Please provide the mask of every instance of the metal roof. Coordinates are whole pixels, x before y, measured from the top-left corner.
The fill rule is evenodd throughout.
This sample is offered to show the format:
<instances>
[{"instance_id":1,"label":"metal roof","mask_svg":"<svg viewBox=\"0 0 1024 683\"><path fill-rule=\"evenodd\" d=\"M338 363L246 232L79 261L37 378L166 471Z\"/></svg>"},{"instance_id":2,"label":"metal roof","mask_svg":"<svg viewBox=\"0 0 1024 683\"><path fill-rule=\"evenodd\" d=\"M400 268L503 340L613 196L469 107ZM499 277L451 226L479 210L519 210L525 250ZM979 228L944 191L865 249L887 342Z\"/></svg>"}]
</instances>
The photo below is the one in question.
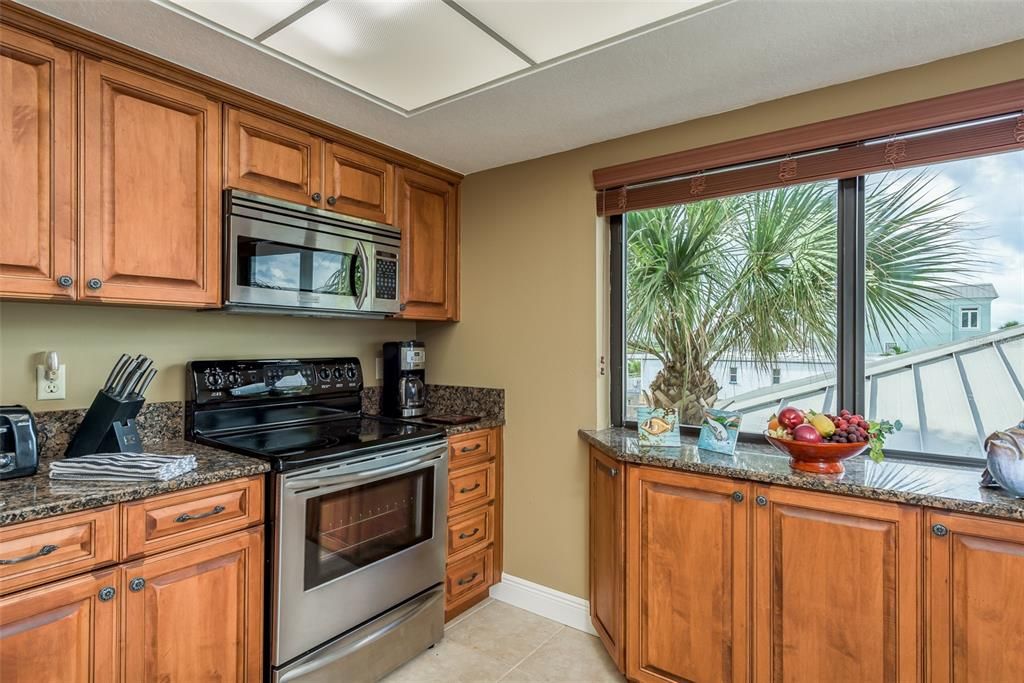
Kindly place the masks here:
<instances>
[{"instance_id":1,"label":"metal roof","mask_svg":"<svg viewBox=\"0 0 1024 683\"><path fill-rule=\"evenodd\" d=\"M904 428L886 439L886 447L900 450L984 458L983 441L988 434L1018 424L1024 416L1024 326L1017 326L963 341L870 361L866 365L867 419L901 419ZM774 414L787 405L824 412L835 412L835 373L830 373L772 386L746 394L722 407L742 412L746 429L756 431Z\"/></svg>"}]
</instances>

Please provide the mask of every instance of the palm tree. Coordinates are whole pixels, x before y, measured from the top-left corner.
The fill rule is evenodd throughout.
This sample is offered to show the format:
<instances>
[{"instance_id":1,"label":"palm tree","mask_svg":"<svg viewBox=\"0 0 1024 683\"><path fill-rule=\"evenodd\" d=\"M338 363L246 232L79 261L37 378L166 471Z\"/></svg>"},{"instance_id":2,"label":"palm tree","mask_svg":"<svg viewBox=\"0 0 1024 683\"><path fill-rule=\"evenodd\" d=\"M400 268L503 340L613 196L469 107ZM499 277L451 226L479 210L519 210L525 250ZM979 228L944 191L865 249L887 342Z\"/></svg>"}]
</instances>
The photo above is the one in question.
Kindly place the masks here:
<instances>
[{"instance_id":1,"label":"palm tree","mask_svg":"<svg viewBox=\"0 0 1024 683\"><path fill-rule=\"evenodd\" d=\"M678 407L681 422L699 424L703 406L713 406L720 388L712 371L715 362L726 356L746 358L765 371L784 355L834 359L836 344L836 184L824 182L627 213L627 335L629 351L654 355L664 366L650 386L650 399L656 407ZM922 327L952 285L963 283L975 264L963 257L961 232L967 228L952 192L935 196L929 173L895 173L879 177L866 196L866 288L868 333L877 339L884 330L907 332Z\"/></svg>"}]
</instances>

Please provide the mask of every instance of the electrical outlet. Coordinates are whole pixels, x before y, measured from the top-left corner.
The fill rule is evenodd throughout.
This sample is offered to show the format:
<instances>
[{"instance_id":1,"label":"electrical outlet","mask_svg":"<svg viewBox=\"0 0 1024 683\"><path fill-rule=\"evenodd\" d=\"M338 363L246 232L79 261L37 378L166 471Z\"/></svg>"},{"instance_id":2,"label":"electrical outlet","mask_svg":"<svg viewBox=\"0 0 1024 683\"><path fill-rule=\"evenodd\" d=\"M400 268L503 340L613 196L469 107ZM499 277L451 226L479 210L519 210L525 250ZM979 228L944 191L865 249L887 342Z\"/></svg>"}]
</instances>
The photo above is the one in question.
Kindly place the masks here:
<instances>
[{"instance_id":1,"label":"electrical outlet","mask_svg":"<svg viewBox=\"0 0 1024 683\"><path fill-rule=\"evenodd\" d=\"M375 372L376 380L382 380L383 374L383 357L377 357L375 364Z\"/></svg>"},{"instance_id":2,"label":"electrical outlet","mask_svg":"<svg viewBox=\"0 0 1024 683\"><path fill-rule=\"evenodd\" d=\"M37 400L56 400L65 399L66 395L66 365L62 364L58 366L57 378L50 380L46 379L45 372L45 366L41 365L37 365Z\"/></svg>"}]
</instances>

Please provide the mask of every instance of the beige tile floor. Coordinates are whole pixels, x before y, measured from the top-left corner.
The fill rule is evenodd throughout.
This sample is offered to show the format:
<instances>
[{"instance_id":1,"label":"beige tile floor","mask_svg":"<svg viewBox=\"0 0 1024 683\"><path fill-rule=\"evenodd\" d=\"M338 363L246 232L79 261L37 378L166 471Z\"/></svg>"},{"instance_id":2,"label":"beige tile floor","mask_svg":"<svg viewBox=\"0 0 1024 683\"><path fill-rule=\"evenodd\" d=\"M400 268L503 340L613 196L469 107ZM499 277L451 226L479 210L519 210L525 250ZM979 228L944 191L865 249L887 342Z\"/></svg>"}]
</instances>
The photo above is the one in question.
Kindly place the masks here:
<instances>
[{"instance_id":1,"label":"beige tile floor","mask_svg":"<svg viewBox=\"0 0 1024 683\"><path fill-rule=\"evenodd\" d=\"M498 601L489 600L448 625L442 642L386 677L384 683L493 683L498 682L599 683L622 683L623 679L596 637Z\"/></svg>"}]
</instances>

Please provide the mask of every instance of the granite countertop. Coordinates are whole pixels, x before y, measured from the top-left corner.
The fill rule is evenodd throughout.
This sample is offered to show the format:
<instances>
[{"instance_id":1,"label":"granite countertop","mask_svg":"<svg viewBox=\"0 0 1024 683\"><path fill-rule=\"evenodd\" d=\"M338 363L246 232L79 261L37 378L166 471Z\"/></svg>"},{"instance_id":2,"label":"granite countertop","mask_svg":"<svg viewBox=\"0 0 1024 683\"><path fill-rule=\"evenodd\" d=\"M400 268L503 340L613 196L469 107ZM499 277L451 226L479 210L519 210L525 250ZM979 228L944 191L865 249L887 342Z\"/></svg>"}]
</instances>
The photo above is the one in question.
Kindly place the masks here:
<instances>
[{"instance_id":1,"label":"granite countertop","mask_svg":"<svg viewBox=\"0 0 1024 683\"><path fill-rule=\"evenodd\" d=\"M43 458L35 475L0 482L0 527L36 519L150 497L165 493L262 473L269 471L269 462L178 439L146 441L145 452L164 454L195 454L198 468L187 474L164 482L150 481L121 482L55 481L49 479L49 463L53 461L52 457Z\"/></svg>"},{"instance_id":2,"label":"granite countertop","mask_svg":"<svg viewBox=\"0 0 1024 683\"><path fill-rule=\"evenodd\" d=\"M1015 498L1001 489L982 488L979 484L982 469L890 460L875 464L865 454L844 461L846 472L840 475L816 475L791 470L788 458L767 444L739 443L733 456L698 449L694 437L682 437L683 446L655 447L640 443L635 429L610 428L601 430L579 430L580 437L600 450L623 462L670 468L694 473L707 474L886 501L920 505L947 510L1024 521L1024 499Z\"/></svg>"},{"instance_id":3,"label":"granite countertop","mask_svg":"<svg viewBox=\"0 0 1024 683\"><path fill-rule=\"evenodd\" d=\"M439 425L445 428L447 436L452 436L477 430L487 429L504 426L505 422L504 418L500 416L485 416L473 422L457 425ZM435 424L432 426L439 426Z\"/></svg>"}]
</instances>

